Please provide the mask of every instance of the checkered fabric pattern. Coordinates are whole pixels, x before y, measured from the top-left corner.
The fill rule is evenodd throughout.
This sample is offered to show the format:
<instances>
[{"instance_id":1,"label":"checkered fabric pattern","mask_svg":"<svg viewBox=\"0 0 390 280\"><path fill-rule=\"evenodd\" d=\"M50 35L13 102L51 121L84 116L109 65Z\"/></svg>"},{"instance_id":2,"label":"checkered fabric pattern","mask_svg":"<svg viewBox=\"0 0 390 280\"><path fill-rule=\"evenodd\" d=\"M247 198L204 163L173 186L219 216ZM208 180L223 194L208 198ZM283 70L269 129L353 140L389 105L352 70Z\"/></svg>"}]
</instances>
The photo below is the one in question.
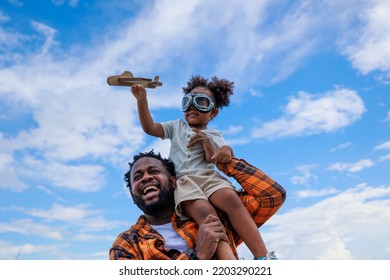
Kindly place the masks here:
<instances>
[{"instance_id":1,"label":"checkered fabric pattern","mask_svg":"<svg viewBox=\"0 0 390 280\"><path fill-rule=\"evenodd\" d=\"M286 192L284 188L257 168L251 165L244 160L235 158L227 164L218 163L217 168L226 175L232 177L241 185L242 189L237 192L241 200L253 218L258 227L261 226L278 211L283 204L286 198ZM167 251L164 247L164 240L158 232L154 230L142 214L136 224L126 231L120 234L114 242L110 250L109 258L113 260L122 259L145 260L189 260L188 254L172 249ZM195 248L196 237L198 226L193 220L187 220L183 221L173 212L172 221L173 228L185 239L190 248ZM237 247L242 241L231 225L227 217L224 213L220 213L220 218L227 230L233 252L237 255Z\"/></svg>"}]
</instances>

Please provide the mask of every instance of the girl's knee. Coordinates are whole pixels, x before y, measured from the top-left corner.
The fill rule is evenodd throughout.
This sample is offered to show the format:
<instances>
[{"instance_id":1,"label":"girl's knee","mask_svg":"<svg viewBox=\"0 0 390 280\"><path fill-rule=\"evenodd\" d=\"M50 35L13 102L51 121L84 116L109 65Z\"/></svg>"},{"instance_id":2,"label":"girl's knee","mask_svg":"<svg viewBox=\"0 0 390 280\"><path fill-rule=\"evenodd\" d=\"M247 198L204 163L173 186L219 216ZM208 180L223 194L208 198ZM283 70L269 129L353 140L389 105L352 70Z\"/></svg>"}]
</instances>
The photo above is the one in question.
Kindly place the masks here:
<instances>
[{"instance_id":1,"label":"girl's knee","mask_svg":"<svg viewBox=\"0 0 390 280\"><path fill-rule=\"evenodd\" d=\"M205 218L211 215L217 216L216 210L208 200L194 200L190 201L186 201L182 203L182 208L185 215L190 217L194 219L198 224L202 222Z\"/></svg>"}]
</instances>

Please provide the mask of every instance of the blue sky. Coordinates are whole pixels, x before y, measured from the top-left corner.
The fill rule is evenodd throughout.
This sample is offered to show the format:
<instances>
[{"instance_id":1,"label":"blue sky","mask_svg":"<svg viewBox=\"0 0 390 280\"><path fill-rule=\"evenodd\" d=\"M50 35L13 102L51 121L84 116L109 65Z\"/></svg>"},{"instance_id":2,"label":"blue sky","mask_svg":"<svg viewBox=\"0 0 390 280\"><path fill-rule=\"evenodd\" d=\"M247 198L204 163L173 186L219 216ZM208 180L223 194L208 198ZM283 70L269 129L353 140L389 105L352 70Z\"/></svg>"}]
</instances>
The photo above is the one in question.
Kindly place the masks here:
<instances>
[{"instance_id":1,"label":"blue sky","mask_svg":"<svg viewBox=\"0 0 390 280\"><path fill-rule=\"evenodd\" d=\"M163 87L148 90L152 114L157 122L183 117L179 107L183 87L192 75L219 76L235 82L235 90L230 107L223 109L210 126L221 131L238 156L256 165L286 188L289 197L283 207L261 230L268 248L276 251L280 259L390 259L390 90L390 25L388 19L390 4L388 0L344 1L289 1L285 0L237 1L164 0L158 1L0 0L0 259L107 259L110 246L117 235L134 223L140 214L124 186L123 175L134 154L152 149L168 156L169 142L144 135L138 121L135 100L127 87L111 87L106 84L106 77L130 69L136 76L152 77L159 74ZM239 249L242 258L251 258L247 249L243 244Z\"/></svg>"}]
</instances>

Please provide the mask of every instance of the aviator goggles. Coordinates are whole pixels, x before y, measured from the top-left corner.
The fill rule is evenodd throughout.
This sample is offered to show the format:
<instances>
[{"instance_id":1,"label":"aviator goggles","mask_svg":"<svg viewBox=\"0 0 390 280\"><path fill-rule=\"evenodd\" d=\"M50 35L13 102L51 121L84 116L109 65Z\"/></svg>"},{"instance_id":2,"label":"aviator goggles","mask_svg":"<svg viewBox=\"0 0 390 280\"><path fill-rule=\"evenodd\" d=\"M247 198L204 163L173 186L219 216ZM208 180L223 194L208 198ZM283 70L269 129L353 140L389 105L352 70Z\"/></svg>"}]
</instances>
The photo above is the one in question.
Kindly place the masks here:
<instances>
[{"instance_id":1,"label":"aviator goggles","mask_svg":"<svg viewBox=\"0 0 390 280\"><path fill-rule=\"evenodd\" d=\"M206 113L211 111L215 108L214 103L210 97L208 95L200 93L191 92L186 94L185 95L182 100L182 111L184 112L188 111L188 110L191 106L192 105L198 110Z\"/></svg>"}]
</instances>

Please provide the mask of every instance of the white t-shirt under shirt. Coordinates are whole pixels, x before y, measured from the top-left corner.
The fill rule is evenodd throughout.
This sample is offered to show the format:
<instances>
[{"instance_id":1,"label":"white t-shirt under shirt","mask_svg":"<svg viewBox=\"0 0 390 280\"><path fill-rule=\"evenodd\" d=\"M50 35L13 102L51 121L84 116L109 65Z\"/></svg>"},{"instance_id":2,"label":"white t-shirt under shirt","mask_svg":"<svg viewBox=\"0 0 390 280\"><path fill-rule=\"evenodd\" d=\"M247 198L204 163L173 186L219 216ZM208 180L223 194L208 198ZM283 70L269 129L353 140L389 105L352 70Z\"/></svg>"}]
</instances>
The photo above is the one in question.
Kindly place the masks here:
<instances>
[{"instance_id":1,"label":"white t-shirt under shirt","mask_svg":"<svg viewBox=\"0 0 390 280\"><path fill-rule=\"evenodd\" d=\"M183 237L180 236L174 229L171 222L166 224L160 225L152 225L153 228L164 238L165 242L165 249L169 250L170 249L175 249L181 252L183 252L189 248L188 244L186 242Z\"/></svg>"}]
</instances>

